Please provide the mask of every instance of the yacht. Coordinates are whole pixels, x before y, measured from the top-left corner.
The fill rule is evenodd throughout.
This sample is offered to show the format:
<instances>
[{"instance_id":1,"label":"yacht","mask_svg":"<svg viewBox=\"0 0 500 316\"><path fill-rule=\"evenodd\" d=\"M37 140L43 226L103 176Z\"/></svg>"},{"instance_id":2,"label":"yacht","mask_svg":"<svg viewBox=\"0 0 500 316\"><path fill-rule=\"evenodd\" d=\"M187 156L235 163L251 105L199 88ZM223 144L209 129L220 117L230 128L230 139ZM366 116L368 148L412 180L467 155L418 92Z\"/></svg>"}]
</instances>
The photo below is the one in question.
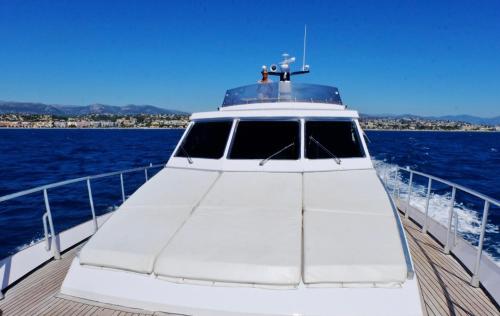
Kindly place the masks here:
<instances>
[{"instance_id":1,"label":"yacht","mask_svg":"<svg viewBox=\"0 0 500 316\"><path fill-rule=\"evenodd\" d=\"M498 315L500 268L481 251L489 205L499 205L497 200L438 178L412 170L398 168L384 174L377 173L368 150L367 139L358 122L359 114L344 104L336 87L293 82L295 76L310 73L306 64L297 71L292 71L293 58L285 54L281 63L262 67L260 82L226 91L222 105L215 111L192 114L190 123L166 164L70 180L0 197L0 202L43 191L45 211L42 221L46 232L44 239L0 262L0 280L5 297L0 302L4 315L34 314L123 315L168 313L186 315L440 315L451 314ZM448 226L437 222L411 204L412 175L427 176L432 181L443 181L455 191L462 190L485 200L483 229L478 248L455 235L453 208L442 211L451 213ZM86 182L92 220L58 234L54 229L47 190L74 182ZM120 176L123 203L117 210L101 216L95 216L91 183L94 178ZM146 182L130 197L125 196L123 173L144 172ZM410 174L406 197L401 197L402 173ZM152 178L147 173L153 168L161 169Z\"/></svg>"}]
</instances>

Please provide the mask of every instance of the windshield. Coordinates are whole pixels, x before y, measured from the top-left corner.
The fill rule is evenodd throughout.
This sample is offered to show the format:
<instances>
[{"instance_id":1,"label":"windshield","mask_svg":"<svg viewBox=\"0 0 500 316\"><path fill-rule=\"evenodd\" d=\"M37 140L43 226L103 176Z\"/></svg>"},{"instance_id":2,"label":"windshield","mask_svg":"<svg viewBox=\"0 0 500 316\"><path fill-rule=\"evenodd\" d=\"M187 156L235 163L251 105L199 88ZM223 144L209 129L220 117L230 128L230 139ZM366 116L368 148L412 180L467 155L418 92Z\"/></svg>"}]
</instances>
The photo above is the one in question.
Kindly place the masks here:
<instances>
[{"instance_id":1,"label":"windshield","mask_svg":"<svg viewBox=\"0 0 500 316\"><path fill-rule=\"evenodd\" d=\"M227 106L252 103L279 102L309 102L318 103L337 104L341 106L342 102L337 88L328 86L311 84L284 82L271 82L267 83L262 83L239 87L234 89L227 90L222 106Z\"/></svg>"},{"instance_id":2,"label":"windshield","mask_svg":"<svg viewBox=\"0 0 500 316\"><path fill-rule=\"evenodd\" d=\"M299 159L300 153L300 145L299 141L300 133L300 126L299 121L240 121L237 126L231 150L228 159L273 159L294 160Z\"/></svg>"},{"instance_id":3,"label":"windshield","mask_svg":"<svg viewBox=\"0 0 500 316\"><path fill-rule=\"evenodd\" d=\"M306 149L306 158L311 159L332 159L332 157L345 158L351 158L364 157L364 153L356 127L355 123L351 121L307 121L305 133Z\"/></svg>"},{"instance_id":4,"label":"windshield","mask_svg":"<svg viewBox=\"0 0 500 316\"><path fill-rule=\"evenodd\" d=\"M183 142L179 147L176 153L175 157L198 158L220 159L223 156L227 141L232 125L232 121L228 120L229 121L196 122L193 124Z\"/></svg>"}]
</instances>

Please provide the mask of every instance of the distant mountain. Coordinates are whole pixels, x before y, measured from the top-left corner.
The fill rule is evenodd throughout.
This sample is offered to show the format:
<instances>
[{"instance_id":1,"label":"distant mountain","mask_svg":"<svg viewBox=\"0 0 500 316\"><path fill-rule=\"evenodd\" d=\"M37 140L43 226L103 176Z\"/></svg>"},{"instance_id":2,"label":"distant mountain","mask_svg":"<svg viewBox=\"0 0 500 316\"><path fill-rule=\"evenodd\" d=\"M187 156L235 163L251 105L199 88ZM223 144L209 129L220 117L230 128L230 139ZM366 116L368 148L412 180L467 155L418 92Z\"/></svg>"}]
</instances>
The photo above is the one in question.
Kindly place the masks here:
<instances>
[{"instance_id":1,"label":"distant mountain","mask_svg":"<svg viewBox=\"0 0 500 316\"><path fill-rule=\"evenodd\" d=\"M0 114L14 113L25 114L42 114L66 116L88 115L91 114L126 115L149 114L153 115L158 114L172 114L187 115L188 113L176 110L166 109L151 105L133 105L117 106L101 104L93 104L84 106L60 105L29 102L0 101ZM362 118L390 118L401 119L406 118L411 119L434 120L441 120L458 121L483 125L500 125L500 116L489 118L485 118L468 115L425 116L409 114L402 114L398 115L390 114L360 114Z\"/></svg>"},{"instance_id":2,"label":"distant mountain","mask_svg":"<svg viewBox=\"0 0 500 316\"><path fill-rule=\"evenodd\" d=\"M98 114L130 115L143 114L188 114L188 113L176 110L166 109L150 105L134 105L116 106L100 104L95 104L83 106L60 105L25 102L0 101L0 114L14 113L25 114L41 114L67 116Z\"/></svg>"},{"instance_id":3,"label":"distant mountain","mask_svg":"<svg viewBox=\"0 0 500 316\"><path fill-rule=\"evenodd\" d=\"M398 115L390 114L359 114L363 118L386 118L405 119L403 118L412 119L433 120L456 121L465 122L467 123L483 125L491 125L493 126L500 125L500 116L493 117L489 118L485 118L468 115L456 115L434 116L422 116L410 114L402 114Z\"/></svg>"},{"instance_id":4,"label":"distant mountain","mask_svg":"<svg viewBox=\"0 0 500 316\"><path fill-rule=\"evenodd\" d=\"M427 118L431 119L447 120L454 121L459 121L483 125L500 125L500 116L493 117L491 118L485 118L468 115L446 115L448 116L430 117Z\"/></svg>"}]
</instances>

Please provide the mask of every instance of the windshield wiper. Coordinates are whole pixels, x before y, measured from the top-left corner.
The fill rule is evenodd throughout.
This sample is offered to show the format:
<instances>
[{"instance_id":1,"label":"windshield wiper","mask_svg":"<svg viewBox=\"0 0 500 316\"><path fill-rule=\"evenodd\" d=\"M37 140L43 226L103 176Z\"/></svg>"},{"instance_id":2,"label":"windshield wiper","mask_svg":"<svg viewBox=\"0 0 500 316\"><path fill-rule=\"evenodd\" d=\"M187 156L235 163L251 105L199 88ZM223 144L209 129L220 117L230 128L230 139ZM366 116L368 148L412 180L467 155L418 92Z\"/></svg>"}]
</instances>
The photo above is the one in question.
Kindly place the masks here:
<instances>
[{"instance_id":1,"label":"windshield wiper","mask_svg":"<svg viewBox=\"0 0 500 316\"><path fill-rule=\"evenodd\" d=\"M293 141L292 143L284 147L278 151L274 153L268 157L260 161L259 165L262 166L269 161L269 160L278 155L289 148L295 145L295 144Z\"/></svg>"},{"instance_id":2,"label":"windshield wiper","mask_svg":"<svg viewBox=\"0 0 500 316\"><path fill-rule=\"evenodd\" d=\"M190 165L191 164L193 163L193 161L189 154L182 144L181 143L180 148L184 154L185 154L187 159Z\"/></svg>"},{"instance_id":3,"label":"windshield wiper","mask_svg":"<svg viewBox=\"0 0 500 316\"><path fill-rule=\"evenodd\" d=\"M330 151L318 141L312 136L311 137L310 135L309 140L314 142L317 146L327 153L333 158L336 163L340 165L341 164L341 160Z\"/></svg>"}]
</instances>

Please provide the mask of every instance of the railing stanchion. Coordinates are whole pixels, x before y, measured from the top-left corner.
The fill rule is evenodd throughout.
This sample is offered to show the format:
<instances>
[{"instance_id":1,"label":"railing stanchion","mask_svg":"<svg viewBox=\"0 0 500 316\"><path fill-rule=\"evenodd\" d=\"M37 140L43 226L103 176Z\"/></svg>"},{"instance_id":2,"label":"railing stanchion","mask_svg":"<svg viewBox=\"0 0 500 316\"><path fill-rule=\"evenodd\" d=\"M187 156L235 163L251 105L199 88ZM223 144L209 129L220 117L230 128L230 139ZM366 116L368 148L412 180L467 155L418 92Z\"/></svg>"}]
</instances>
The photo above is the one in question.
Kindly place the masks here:
<instances>
[{"instance_id":1,"label":"railing stanchion","mask_svg":"<svg viewBox=\"0 0 500 316\"><path fill-rule=\"evenodd\" d=\"M471 285L475 287L479 287L479 272L480 266L483 247L484 238L486 229L488 214L490 205L489 201L485 201L483 212L483 216L482 220L480 236L479 241L477 254L474 267L473 275L471 281Z\"/></svg>"},{"instance_id":2,"label":"railing stanchion","mask_svg":"<svg viewBox=\"0 0 500 316\"><path fill-rule=\"evenodd\" d=\"M121 190L122 196L122 201L125 202L125 195L124 184L123 173L120 173Z\"/></svg>"},{"instance_id":3,"label":"railing stanchion","mask_svg":"<svg viewBox=\"0 0 500 316\"><path fill-rule=\"evenodd\" d=\"M148 169L147 166L144 170L145 174L145 182L149 181L148 180Z\"/></svg>"},{"instance_id":4,"label":"railing stanchion","mask_svg":"<svg viewBox=\"0 0 500 316\"><path fill-rule=\"evenodd\" d=\"M48 251L50 250L49 237L48 227L47 220L48 215L49 214L45 213L44 214L42 217L43 226L44 230L45 248L46 251Z\"/></svg>"},{"instance_id":5,"label":"railing stanchion","mask_svg":"<svg viewBox=\"0 0 500 316\"><path fill-rule=\"evenodd\" d=\"M452 219L454 211L454 205L456 193L456 187L452 186L452 192L449 210L447 225L447 231L446 242L444 252L445 254L449 254L451 249L450 241L451 237L451 233Z\"/></svg>"},{"instance_id":6,"label":"railing stanchion","mask_svg":"<svg viewBox=\"0 0 500 316\"><path fill-rule=\"evenodd\" d=\"M97 232L98 228L97 218L96 217L93 199L92 191L91 186L90 179L87 179L87 184L89 200L92 216L93 221L94 225L94 231Z\"/></svg>"},{"instance_id":7,"label":"railing stanchion","mask_svg":"<svg viewBox=\"0 0 500 316\"><path fill-rule=\"evenodd\" d=\"M46 209L47 217L49 224L50 231L51 235L51 247L53 252L54 258L54 259L58 260L61 258L60 253L56 240L56 236L50 207L47 191L47 189L44 189L43 192L44 196L44 200Z\"/></svg>"},{"instance_id":8,"label":"railing stanchion","mask_svg":"<svg viewBox=\"0 0 500 316\"><path fill-rule=\"evenodd\" d=\"M429 177L427 191L426 198L425 211L425 215L424 224L422 229L422 233L426 234L428 227L428 218L429 206L431 190L432 182L432 178Z\"/></svg>"},{"instance_id":9,"label":"railing stanchion","mask_svg":"<svg viewBox=\"0 0 500 316\"><path fill-rule=\"evenodd\" d=\"M411 197L412 189L413 173L414 172L410 171L409 185L407 201L405 209L405 219L409 219L409 210Z\"/></svg>"}]
</instances>

